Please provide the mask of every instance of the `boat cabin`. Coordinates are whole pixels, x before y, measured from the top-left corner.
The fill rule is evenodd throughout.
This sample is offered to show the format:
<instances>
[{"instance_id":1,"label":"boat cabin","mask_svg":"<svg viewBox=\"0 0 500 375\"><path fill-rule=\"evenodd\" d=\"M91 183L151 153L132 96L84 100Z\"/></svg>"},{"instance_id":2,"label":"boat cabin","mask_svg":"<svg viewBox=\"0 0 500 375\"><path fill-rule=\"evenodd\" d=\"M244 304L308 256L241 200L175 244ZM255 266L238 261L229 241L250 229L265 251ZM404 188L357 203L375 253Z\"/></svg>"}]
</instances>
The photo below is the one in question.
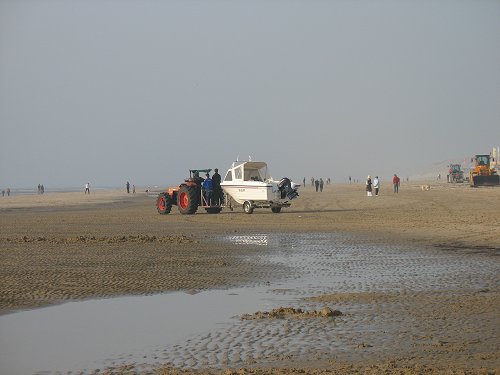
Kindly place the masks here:
<instances>
[{"instance_id":1,"label":"boat cabin","mask_svg":"<svg viewBox=\"0 0 500 375\"><path fill-rule=\"evenodd\" d=\"M249 161L247 162L237 162L233 163L233 165L228 171L223 181L226 182L232 182L253 181L266 182L264 181L272 180L266 162L253 162Z\"/></svg>"}]
</instances>

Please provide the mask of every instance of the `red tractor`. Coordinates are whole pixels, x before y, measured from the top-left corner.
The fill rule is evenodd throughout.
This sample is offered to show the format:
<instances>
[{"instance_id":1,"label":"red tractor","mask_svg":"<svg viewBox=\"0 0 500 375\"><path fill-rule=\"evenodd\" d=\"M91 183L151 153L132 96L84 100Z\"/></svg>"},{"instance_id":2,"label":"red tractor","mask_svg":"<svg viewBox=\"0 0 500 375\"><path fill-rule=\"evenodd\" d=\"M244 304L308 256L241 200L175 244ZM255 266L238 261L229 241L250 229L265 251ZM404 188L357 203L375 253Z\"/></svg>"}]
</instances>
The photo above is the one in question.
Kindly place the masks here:
<instances>
[{"instance_id":1,"label":"red tractor","mask_svg":"<svg viewBox=\"0 0 500 375\"><path fill-rule=\"evenodd\" d=\"M221 203L222 199L222 190L214 191L215 194L213 202L208 202L204 195L201 187L204 179L200 177L200 173L208 174L212 169L196 169L190 170L190 177L183 182L180 186L167 188L167 191L159 194L156 203L157 210L160 214L165 215L170 213L173 205L177 205L180 213L183 214L193 214L197 211L198 207L204 207L207 213L214 214L220 213L222 209Z\"/></svg>"}]
</instances>

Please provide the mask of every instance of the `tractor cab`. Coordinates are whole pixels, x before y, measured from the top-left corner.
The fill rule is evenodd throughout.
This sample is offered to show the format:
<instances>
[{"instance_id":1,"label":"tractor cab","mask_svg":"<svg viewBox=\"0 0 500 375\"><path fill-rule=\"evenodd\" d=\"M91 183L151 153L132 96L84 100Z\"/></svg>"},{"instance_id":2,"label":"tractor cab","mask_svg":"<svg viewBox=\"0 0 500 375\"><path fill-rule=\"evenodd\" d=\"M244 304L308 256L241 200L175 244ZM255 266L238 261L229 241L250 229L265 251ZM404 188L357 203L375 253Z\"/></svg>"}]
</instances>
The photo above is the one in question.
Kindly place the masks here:
<instances>
[{"instance_id":1,"label":"tractor cab","mask_svg":"<svg viewBox=\"0 0 500 375\"><path fill-rule=\"evenodd\" d=\"M469 177L471 187L484 186L496 186L500 185L500 177L497 173L495 169L490 165L490 161L493 161L493 158L489 155L477 155L470 161L474 163L474 167L469 171L470 179Z\"/></svg>"},{"instance_id":2,"label":"tractor cab","mask_svg":"<svg viewBox=\"0 0 500 375\"><path fill-rule=\"evenodd\" d=\"M190 174L190 177L184 181L188 184L195 184L201 186L202 182L204 181L204 177L200 177L203 175L203 176L210 173L212 169L191 169L189 170Z\"/></svg>"},{"instance_id":3,"label":"tractor cab","mask_svg":"<svg viewBox=\"0 0 500 375\"><path fill-rule=\"evenodd\" d=\"M474 159L475 161L475 166L488 166L489 168L490 162L490 156L488 155L476 155Z\"/></svg>"}]
</instances>

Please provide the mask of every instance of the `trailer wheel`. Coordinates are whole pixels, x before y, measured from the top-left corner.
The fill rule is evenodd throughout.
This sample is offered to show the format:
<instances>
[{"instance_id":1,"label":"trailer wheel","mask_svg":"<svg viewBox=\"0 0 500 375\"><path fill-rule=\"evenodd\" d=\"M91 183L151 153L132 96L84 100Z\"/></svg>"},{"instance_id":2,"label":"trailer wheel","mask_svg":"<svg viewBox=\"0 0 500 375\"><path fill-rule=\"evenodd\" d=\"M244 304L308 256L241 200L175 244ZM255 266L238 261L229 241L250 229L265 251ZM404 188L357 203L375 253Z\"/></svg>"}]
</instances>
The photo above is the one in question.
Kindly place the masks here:
<instances>
[{"instance_id":1,"label":"trailer wheel","mask_svg":"<svg viewBox=\"0 0 500 375\"><path fill-rule=\"evenodd\" d=\"M159 214L164 215L168 214L171 212L172 204L170 197L166 193L162 193L158 196L156 204L157 208Z\"/></svg>"},{"instance_id":2,"label":"trailer wheel","mask_svg":"<svg viewBox=\"0 0 500 375\"><path fill-rule=\"evenodd\" d=\"M254 209L252 203L249 201L245 201L243 205L243 209L246 214L252 214Z\"/></svg>"},{"instance_id":3,"label":"trailer wheel","mask_svg":"<svg viewBox=\"0 0 500 375\"><path fill-rule=\"evenodd\" d=\"M185 185L181 185L178 192L177 199L178 199L177 203L179 210L180 214L193 214L197 211L198 205L198 197L197 192L195 187Z\"/></svg>"},{"instance_id":4,"label":"trailer wheel","mask_svg":"<svg viewBox=\"0 0 500 375\"><path fill-rule=\"evenodd\" d=\"M217 214L221 212L222 208L220 207L210 207L205 209L208 214Z\"/></svg>"},{"instance_id":5,"label":"trailer wheel","mask_svg":"<svg viewBox=\"0 0 500 375\"><path fill-rule=\"evenodd\" d=\"M273 213L280 213L281 211L281 207L272 207L271 209Z\"/></svg>"}]
</instances>

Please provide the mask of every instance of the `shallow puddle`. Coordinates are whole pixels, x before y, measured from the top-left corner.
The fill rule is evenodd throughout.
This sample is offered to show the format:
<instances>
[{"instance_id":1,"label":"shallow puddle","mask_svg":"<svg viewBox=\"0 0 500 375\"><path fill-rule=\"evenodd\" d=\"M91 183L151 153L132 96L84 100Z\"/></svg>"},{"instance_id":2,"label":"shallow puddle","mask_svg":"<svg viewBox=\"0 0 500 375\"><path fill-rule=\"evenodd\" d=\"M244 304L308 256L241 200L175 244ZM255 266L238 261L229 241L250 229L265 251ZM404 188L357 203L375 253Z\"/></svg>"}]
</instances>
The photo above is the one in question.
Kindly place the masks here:
<instances>
[{"instance_id":1,"label":"shallow puddle","mask_svg":"<svg viewBox=\"0 0 500 375\"><path fill-rule=\"evenodd\" d=\"M233 366L252 363L257 360L291 356L330 354L350 348L363 332L388 332L399 329L377 315L356 314L355 306L343 316L333 319L243 321L238 318L242 314L269 310L283 305L313 309L326 305L304 302L301 298L327 293L394 292L494 287L498 266L486 256L458 256L433 249L384 246L342 234L260 234L244 236L228 236L216 239L239 246L263 246L257 261L276 265L269 284L236 289L204 291L197 293L178 292L151 296L124 297L76 302L0 316L0 374L48 373L78 371L86 372L127 363L134 363L138 369L168 362L178 367ZM390 341L390 337L380 337L381 342ZM385 349L382 343L377 350Z\"/></svg>"}]
</instances>

